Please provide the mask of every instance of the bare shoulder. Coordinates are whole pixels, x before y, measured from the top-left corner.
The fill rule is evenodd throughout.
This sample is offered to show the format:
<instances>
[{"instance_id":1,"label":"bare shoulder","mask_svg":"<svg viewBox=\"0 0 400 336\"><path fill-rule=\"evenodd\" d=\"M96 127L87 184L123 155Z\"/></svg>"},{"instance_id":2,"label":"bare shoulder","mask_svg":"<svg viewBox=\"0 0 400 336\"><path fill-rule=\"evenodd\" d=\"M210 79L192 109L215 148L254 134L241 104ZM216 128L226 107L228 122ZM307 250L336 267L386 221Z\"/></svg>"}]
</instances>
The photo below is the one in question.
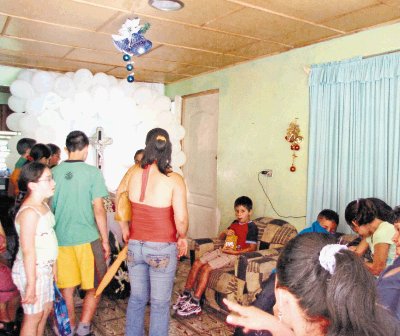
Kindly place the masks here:
<instances>
[{"instance_id":1,"label":"bare shoulder","mask_svg":"<svg viewBox=\"0 0 400 336\"><path fill-rule=\"evenodd\" d=\"M30 207L26 207L19 212L16 219L17 219L20 225L22 225L25 223L30 223L28 222L36 221L39 217L40 216L37 211Z\"/></svg>"},{"instance_id":2,"label":"bare shoulder","mask_svg":"<svg viewBox=\"0 0 400 336\"><path fill-rule=\"evenodd\" d=\"M179 174L174 172L172 172L168 174L168 176L172 181L172 182L176 184L183 185L184 183L183 177Z\"/></svg>"}]
</instances>

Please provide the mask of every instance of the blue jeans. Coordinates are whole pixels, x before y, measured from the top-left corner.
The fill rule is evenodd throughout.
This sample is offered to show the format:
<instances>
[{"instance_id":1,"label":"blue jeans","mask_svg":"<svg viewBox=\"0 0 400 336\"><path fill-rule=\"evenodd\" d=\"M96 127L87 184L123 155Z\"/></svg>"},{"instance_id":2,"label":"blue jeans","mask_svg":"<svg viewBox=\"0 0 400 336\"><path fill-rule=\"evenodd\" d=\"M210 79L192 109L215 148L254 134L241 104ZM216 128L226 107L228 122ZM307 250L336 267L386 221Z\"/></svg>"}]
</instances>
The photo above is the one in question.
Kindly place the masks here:
<instances>
[{"instance_id":1,"label":"blue jeans","mask_svg":"<svg viewBox=\"0 0 400 336\"><path fill-rule=\"evenodd\" d=\"M146 306L150 297L150 321L149 336L168 336L168 332L170 315L170 303L177 264L177 250L176 243L152 242L147 242L135 240L130 240L128 250L128 265L131 288L131 294L129 300L127 309L126 332L127 336L144 336L144 318Z\"/></svg>"}]
</instances>

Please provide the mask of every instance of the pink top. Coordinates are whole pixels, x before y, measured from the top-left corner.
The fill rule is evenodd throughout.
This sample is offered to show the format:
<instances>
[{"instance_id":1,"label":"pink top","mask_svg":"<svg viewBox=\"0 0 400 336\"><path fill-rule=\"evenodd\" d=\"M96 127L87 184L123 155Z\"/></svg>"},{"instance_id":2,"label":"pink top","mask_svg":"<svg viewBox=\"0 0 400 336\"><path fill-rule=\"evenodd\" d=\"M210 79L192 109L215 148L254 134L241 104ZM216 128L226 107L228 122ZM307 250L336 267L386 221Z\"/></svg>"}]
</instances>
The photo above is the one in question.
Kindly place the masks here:
<instances>
[{"instance_id":1,"label":"pink top","mask_svg":"<svg viewBox=\"0 0 400 336\"><path fill-rule=\"evenodd\" d=\"M174 219L174 214L172 206L166 207L154 207L149 205L133 202L131 202L132 210L132 216L129 239L157 242L177 242L177 232ZM144 168L142 176L142 182L140 202L144 202L145 193L149 176L150 164Z\"/></svg>"}]
</instances>

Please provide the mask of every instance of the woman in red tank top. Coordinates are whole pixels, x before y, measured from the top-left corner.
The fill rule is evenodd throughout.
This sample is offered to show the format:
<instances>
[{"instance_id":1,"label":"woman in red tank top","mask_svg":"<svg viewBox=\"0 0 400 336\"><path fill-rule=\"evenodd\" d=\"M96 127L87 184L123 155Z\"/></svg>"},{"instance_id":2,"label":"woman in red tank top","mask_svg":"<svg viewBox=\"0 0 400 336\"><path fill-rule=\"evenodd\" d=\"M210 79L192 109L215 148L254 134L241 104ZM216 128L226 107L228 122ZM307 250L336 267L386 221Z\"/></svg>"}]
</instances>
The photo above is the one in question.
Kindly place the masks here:
<instances>
[{"instance_id":1,"label":"woman in red tank top","mask_svg":"<svg viewBox=\"0 0 400 336\"><path fill-rule=\"evenodd\" d=\"M188 227L188 220L186 194L186 187L182 177L178 174L173 172L170 165L172 148L168 133L164 129L156 128L148 132L146 139L146 145L141 165L134 167L128 177L122 180L117 193L117 200L122 189L128 191L132 209L132 218L129 226L127 222L120 222L124 240L129 243L128 254L128 266L131 285L131 294L127 308L126 335L131 336L142 336L144 332L144 316L147 303L151 301L149 336L167 336L168 332L170 312L170 302L178 259L187 253L187 244L186 235Z\"/></svg>"}]
</instances>

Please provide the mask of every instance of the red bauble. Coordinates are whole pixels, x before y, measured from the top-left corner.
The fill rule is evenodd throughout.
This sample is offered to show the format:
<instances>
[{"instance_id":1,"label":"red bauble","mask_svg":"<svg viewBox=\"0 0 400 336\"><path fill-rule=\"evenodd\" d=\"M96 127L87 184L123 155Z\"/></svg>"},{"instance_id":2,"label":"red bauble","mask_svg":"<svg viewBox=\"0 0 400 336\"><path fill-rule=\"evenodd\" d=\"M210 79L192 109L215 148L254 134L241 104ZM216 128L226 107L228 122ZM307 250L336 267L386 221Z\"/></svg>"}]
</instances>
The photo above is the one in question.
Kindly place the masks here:
<instances>
[{"instance_id":1,"label":"red bauble","mask_svg":"<svg viewBox=\"0 0 400 336\"><path fill-rule=\"evenodd\" d=\"M300 148L301 147L297 144L295 145L294 146L294 150L298 151Z\"/></svg>"},{"instance_id":2,"label":"red bauble","mask_svg":"<svg viewBox=\"0 0 400 336\"><path fill-rule=\"evenodd\" d=\"M295 147L296 146L292 145L290 147L291 150L295 150L294 146Z\"/></svg>"},{"instance_id":3,"label":"red bauble","mask_svg":"<svg viewBox=\"0 0 400 336\"><path fill-rule=\"evenodd\" d=\"M296 170L296 168L293 164L290 168L291 173L292 172L295 172Z\"/></svg>"}]
</instances>

